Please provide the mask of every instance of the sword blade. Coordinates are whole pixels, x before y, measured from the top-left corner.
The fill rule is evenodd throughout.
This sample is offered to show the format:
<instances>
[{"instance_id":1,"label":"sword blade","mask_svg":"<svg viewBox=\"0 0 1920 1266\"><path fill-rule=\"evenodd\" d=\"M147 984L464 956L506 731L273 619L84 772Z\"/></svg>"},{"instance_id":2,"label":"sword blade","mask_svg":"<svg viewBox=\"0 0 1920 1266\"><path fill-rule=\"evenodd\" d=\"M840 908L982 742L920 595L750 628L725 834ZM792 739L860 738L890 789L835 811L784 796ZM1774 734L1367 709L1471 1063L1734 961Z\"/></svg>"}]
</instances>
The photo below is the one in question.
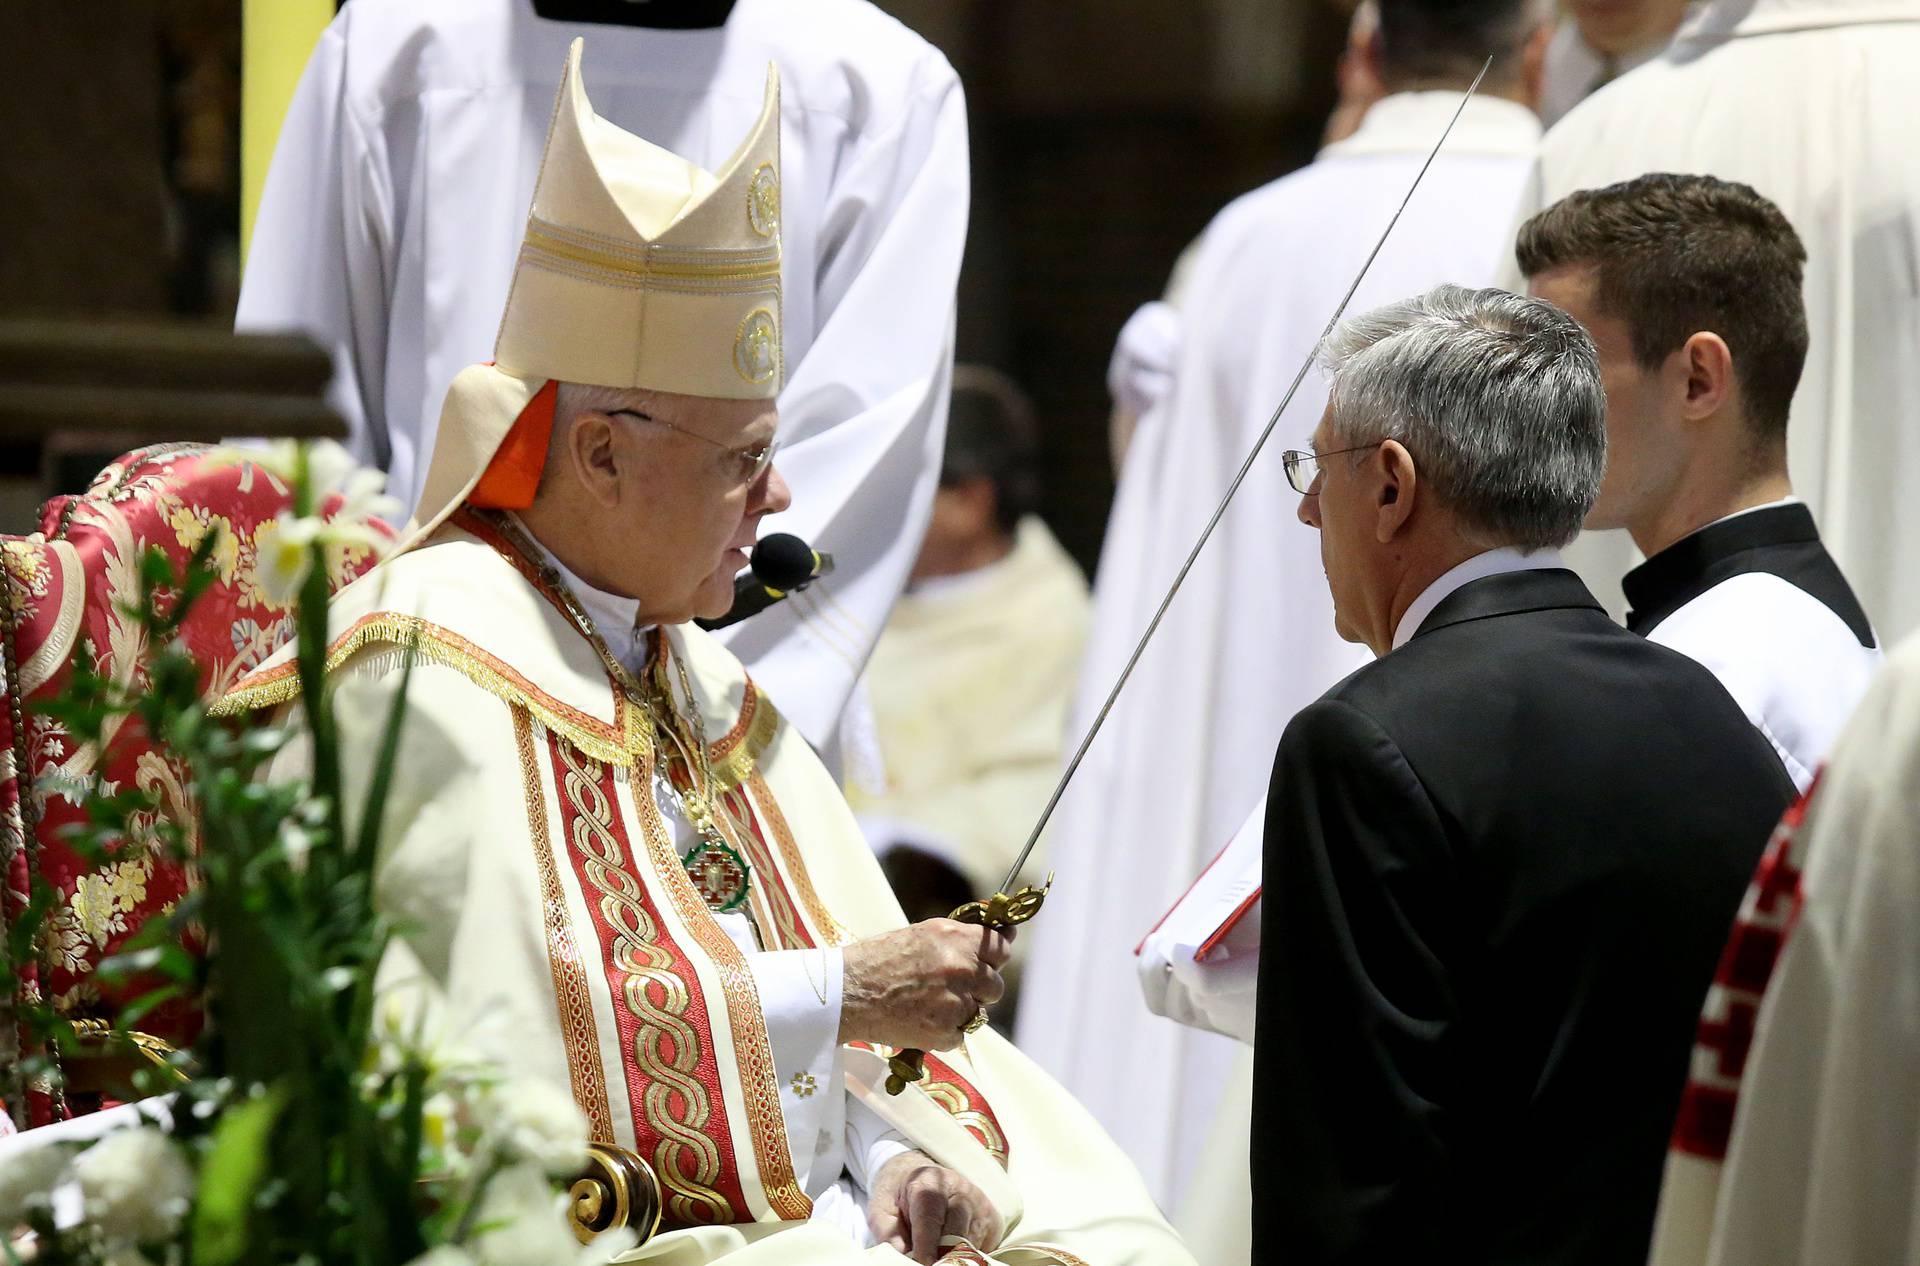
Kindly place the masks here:
<instances>
[{"instance_id":1,"label":"sword blade","mask_svg":"<svg viewBox=\"0 0 1920 1266\"><path fill-rule=\"evenodd\" d=\"M1402 200L1341 299L1283 397L1270 416L1188 555L1082 739L999 890L1010 894L1029 857L1118 698L1196 562L1247 477L1315 361L1321 345L1342 316L1470 100L1491 68L1490 55L1460 100L1453 116L1432 148Z\"/></svg>"}]
</instances>

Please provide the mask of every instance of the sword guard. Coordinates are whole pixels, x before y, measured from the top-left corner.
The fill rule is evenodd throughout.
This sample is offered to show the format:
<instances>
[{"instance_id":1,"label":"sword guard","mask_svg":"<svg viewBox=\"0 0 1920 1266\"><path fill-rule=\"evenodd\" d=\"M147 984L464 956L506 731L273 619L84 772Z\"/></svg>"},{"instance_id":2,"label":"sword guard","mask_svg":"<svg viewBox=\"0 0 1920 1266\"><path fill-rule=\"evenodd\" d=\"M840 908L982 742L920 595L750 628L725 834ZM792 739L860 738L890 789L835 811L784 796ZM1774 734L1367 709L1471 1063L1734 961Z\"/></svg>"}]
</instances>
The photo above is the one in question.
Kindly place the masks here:
<instances>
[{"instance_id":1,"label":"sword guard","mask_svg":"<svg viewBox=\"0 0 1920 1266\"><path fill-rule=\"evenodd\" d=\"M1030 920L1039 912L1052 885L1053 876L1051 872L1042 887L1024 886L1014 893L998 892L986 900L969 902L954 910L949 917L958 922L993 929L1011 928ZM899 1096L907 1086L925 1078L924 1051L906 1048L889 1057L889 1074L884 1085L889 1096Z\"/></svg>"},{"instance_id":2,"label":"sword guard","mask_svg":"<svg viewBox=\"0 0 1920 1266\"><path fill-rule=\"evenodd\" d=\"M995 929L1014 927L1032 919L1040 910L1053 882L1053 877L1050 873L1042 887L1024 886L1014 893L998 892L986 900L969 902L954 910L949 917L959 922Z\"/></svg>"}]
</instances>

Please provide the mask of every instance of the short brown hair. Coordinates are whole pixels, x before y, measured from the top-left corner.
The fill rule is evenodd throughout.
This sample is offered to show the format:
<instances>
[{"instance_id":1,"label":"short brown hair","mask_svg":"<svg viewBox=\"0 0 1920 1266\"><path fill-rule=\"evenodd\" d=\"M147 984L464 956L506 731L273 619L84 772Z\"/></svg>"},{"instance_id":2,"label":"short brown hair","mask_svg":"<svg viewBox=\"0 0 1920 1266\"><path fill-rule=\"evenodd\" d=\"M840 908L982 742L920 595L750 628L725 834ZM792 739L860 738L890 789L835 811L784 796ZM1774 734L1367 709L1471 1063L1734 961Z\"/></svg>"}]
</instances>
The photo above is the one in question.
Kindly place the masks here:
<instances>
[{"instance_id":1,"label":"short brown hair","mask_svg":"<svg viewBox=\"0 0 1920 1266\"><path fill-rule=\"evenodd\" d=\"M1601 312L1628 324L1635 361L1647 369L1657 366L1696 332L1711 331L1727 342L1744 395L1748 420L1764 441L1783 442L1791 403L1806 358L1809 336L1801 284L1806 250L1781 209L1747 185L1704 176L1655 173L1599 189L1577 191L1532 217L1520 229L1515 251L1521 271L1530 278L1559 267L1589 265L1596 269L1596 302Z\"/></svg>"}]
</instances>

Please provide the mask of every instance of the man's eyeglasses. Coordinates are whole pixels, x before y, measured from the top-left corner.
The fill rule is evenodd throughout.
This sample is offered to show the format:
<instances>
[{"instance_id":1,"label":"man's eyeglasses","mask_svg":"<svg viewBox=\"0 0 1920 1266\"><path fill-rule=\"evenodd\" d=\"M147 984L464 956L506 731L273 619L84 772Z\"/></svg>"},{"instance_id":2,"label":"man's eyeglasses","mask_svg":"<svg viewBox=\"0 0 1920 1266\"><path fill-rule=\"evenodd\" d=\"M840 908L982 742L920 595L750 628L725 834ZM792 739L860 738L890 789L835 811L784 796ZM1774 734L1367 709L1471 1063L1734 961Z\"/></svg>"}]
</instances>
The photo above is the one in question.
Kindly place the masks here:
<instances>
[{"instance_id":1,"label":"man's eyeglasses","mask_svg":"<svg viewBox=\"0 0 1920 1266\"><path fill-rule=\"evenodd\" d=\"M778 440L771 440L764 444L750 449L735 449L722 442L637 410L622 409L609 411L610 416L624 415L660 425L724 451L737 461L742 483L751 484L758 481L770 467L780 446Z\"/></svg>"},{"instance_id":2,"label":"man's eyeglasses","mask_svg":"<svg viewBox=\"0 0 1920 1266\"><path fill-rule=\"evenodd\" d=\"M1296 493L1307 495L1313 491L1319 475L1318 464L1327 457L1376 448L1378 443L1355 446L1319 454L1304 450L1288 450L1281 455L1287 481Z\"/></svg>"}]
</instances>

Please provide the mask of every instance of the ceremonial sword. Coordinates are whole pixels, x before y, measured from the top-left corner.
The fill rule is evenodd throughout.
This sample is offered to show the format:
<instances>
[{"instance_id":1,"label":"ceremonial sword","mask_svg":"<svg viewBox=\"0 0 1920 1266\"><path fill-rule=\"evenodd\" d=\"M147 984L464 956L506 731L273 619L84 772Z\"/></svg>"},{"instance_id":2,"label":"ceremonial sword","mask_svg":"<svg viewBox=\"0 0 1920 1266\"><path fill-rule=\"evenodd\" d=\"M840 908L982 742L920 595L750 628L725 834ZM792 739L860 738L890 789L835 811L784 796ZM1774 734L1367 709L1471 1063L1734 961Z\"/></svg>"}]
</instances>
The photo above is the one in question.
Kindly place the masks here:
<instances>
[{"instance_id":1,"label":"ceremonial sword","mask_svg":"<svg viewBox=\"0 0 1920 1266\"><path fill-rule=\"evenodd\" d=\"M1490 55L1468 88L1390 220L1363 263L1283 397L1270 416L1186 558L1073 755L1007 875L992 897L962 905L949 916L954 920L991 929L1009 928L1030 920L1038 913L1054 881L1051 872L1041 888L1027 886L1011 891L1056 808L1131 675L1185 581L1318 356L1322 343L1338 323L1469 101L1492 66ZM924 1051L909 1048L890 1055L886 1091L894 1096L925 1076ZM971 1032L985 1020L984 1008L966 1031Z\"/></svg>"}]
</instances>

